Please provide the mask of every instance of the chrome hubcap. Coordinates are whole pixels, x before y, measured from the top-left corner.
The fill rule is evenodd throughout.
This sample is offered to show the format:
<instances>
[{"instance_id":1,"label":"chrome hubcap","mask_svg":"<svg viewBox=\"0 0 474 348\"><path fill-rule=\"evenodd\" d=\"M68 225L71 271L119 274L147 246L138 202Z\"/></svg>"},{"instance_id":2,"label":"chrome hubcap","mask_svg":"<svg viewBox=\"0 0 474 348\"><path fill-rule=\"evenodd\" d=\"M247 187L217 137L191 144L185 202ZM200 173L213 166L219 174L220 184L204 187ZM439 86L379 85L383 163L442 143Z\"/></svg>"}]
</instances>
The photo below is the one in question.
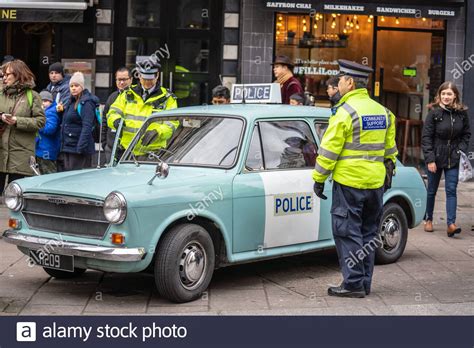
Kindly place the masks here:
<instances>
[{"instance_id":1,"label":"chrome hubcap","mask_svg":"<svg viewBox=\"0 0 474 348\"><path fill-rule=\"evenodd\" d=\"M381 233L384 243L384 250L390 251L397 248L401 241L401 232L400 223L397 218L394 214L388 216L385 220L382 225L382 229Z\"/></svg>"},{"instance_id":2,"label":"chrome hubcap","mask_svg":"<svg viewBox=\"0 0 474 348\"><path fill-rule=\"evenodd\" d=\"M181 282L184 287L189 290L193 290L201 284L204 278L207 261L206 254L203 247L200 243L194 241L188 244L184 249L181 256L179 267L179 273Z\"/></svg>"}]
</instances>

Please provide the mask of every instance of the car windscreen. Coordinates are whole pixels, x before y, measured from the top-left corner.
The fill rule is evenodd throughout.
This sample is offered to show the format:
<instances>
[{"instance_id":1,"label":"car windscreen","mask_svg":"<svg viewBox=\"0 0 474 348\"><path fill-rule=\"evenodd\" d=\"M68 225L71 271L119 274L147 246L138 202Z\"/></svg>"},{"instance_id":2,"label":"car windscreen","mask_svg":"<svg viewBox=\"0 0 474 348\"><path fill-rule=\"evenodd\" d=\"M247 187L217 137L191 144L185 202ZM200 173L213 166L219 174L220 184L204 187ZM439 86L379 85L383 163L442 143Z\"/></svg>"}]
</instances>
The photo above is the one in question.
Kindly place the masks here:
<instances>
[{"instance_id":1,"label":"car windscreen","mask_svg":"<svg viewBox=\"0 0 474 348\"><path fill-rule=\"evenodd\" d=\"M157 163L161 160L172 165L187 165L228 168L232 167L236 162L241 141L244 123L243 119L230 117L181 116L154 118L146 122L140 130L120 162Z\"/></svg>"}]
</instances>

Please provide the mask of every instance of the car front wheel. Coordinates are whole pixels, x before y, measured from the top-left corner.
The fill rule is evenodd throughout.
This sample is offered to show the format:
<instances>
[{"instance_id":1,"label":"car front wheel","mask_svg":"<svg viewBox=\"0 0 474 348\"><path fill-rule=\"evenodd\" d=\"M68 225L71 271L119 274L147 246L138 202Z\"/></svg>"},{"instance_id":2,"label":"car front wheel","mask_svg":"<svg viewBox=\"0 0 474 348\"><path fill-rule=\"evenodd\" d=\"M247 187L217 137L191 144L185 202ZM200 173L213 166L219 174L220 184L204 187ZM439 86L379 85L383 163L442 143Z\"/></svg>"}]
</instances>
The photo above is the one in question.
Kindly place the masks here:
<instances>
[{"instance_id":1,"label":"car front wheel","mask_svg":"<svg viewBox=\"0 0 474 348\"><path fill-rule=\"evenodd\" d=\"M211 238L209 234L203 227L193 224L184 224L175 227L168 232L163 238L158 245L154 271L156 286L160 295L174 302L182 303L192 301L198 298L208 287L213 274L215 262L214 246Z\"/></svg>"},{"instance_id":2,"label":"car front wheel","mask_svg":"<svg viewBox=\"0 0 474 348\"><path fill-rule=\"evenodd\" d=\"M380 238L379 246L376 251L375 260L376 264L388 264L396 262L402 255L406 246L408 235L408 225L406 215L402 208L398 204L390 203L385 206L379 230L378 238Z\"/></svg>"}]
</instances>

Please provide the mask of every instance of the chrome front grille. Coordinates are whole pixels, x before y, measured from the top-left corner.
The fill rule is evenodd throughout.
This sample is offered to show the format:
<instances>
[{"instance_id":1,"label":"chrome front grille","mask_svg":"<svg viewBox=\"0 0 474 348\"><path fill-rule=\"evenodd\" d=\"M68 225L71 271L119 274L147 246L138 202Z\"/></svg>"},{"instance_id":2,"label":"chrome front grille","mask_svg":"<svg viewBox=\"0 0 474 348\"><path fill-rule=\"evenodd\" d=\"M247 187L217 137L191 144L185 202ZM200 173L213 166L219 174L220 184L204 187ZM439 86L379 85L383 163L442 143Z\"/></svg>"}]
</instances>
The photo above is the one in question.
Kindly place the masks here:
<instances>
[{"instance_id":1,"label":"chrome front grille","mask_svg":"<svg viewBox=\"0 0 474 348\"><path fill-rule=\"evenodd\" d=\"M79 236L97 239L103 239L109 225L103 214L103 201L91 200L74 197L40 194L25 194L22 213L29 226L34 229L70 235Z\"/></svg>"}]
</instances>

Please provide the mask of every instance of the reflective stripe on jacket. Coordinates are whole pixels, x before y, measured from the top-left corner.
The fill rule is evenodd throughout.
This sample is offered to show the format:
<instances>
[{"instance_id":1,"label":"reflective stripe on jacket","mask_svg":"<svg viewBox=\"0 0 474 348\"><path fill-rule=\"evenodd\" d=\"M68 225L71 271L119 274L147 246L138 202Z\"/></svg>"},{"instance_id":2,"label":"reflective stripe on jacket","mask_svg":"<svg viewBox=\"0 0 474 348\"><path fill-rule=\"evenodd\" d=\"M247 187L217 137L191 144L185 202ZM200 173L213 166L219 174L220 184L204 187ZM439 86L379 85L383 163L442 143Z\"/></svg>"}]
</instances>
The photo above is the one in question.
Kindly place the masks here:
<instances>
[{"instance_id":1,"label":"reflective stripe on jacket","mask_svg":"<svg viewBox=\"0 0 474 348\"><path fill-rule=\"evenodd\" d=\"M114 122L121 118L125 119L120 143L123 148L127 149L135 135L149 116L155 113L163 111L177 108L176 97L166 89L162 87L157 87L153 93L144 101L142 97L142 87L137 85L120 94L111 106L107 116L107 124L109 128L115 129ZM171 138L174 132L179 125L179 121L166 121L160 124L156 122L147 129L149 130L153 129L157 131L159 135L153 143L147 147L147 150L158 149L166 146L167 140Z\"/></svg>"},{"instance_id":2,"label":"reflective stripe on jacket","mask_svg":"<svg viewBox=\"0 0 474 348\"><path fill-rule=\"evenodd\" d=\"M313 173L313 180L322 184L332 172L334 181L347 186L359 189L376 189L383 186L386 172L384 164L384 159L389 159L395 162L398 153L395 141L396 123L395 116L389 110L370 98L367 89L356 89L343 96L337 106L336 114L330 118L328 128L323 137Z\"/></svg>"}]
</instances>

